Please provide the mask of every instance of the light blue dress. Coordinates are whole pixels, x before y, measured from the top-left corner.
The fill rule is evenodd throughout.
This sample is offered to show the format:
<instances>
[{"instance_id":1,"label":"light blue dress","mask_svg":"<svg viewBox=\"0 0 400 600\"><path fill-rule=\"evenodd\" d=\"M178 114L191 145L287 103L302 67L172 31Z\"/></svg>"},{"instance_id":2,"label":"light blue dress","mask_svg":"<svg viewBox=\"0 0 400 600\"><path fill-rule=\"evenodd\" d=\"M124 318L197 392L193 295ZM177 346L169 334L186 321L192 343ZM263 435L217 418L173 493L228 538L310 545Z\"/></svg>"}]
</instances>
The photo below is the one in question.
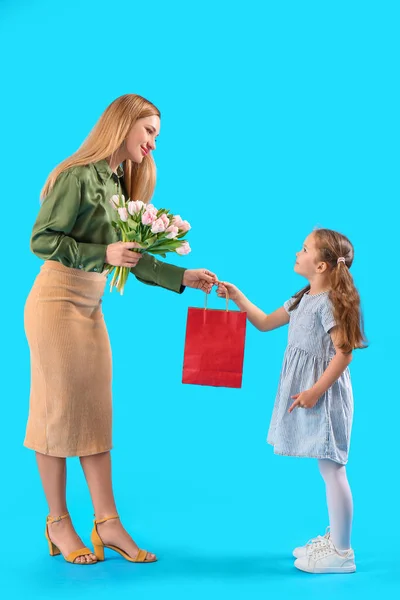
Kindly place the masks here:
<instances>
[{"instance_id":1,"label":"light blue dress","mask_svg":"<svg viewBox=\"0 0 400 600\"><path fill-rule=\"evenodd\" d=\"M288 339L280 380L267 440L273 446L276 454L291 456L330 459L341 464L346 464L348 459L353 413L353 396L349 369L347 368L311 409L296 408L290 415L288 409L293 401L291 396L311 388L321 376L336 353L329 332L335 324L332 308L328 292L315 295L304 294L298 306L290 313L288 309L295 299L291 298L283 304L290 317Z\"/></svg>"}]
</instances>

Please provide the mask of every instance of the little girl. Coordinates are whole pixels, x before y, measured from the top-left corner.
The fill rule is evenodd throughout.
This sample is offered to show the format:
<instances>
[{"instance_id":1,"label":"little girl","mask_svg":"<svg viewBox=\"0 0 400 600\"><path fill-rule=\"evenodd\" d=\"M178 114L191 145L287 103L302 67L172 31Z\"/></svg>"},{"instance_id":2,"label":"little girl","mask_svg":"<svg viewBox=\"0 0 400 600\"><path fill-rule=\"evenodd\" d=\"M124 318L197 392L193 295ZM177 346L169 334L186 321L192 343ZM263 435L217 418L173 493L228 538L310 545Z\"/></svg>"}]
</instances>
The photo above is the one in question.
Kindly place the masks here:
<instances>
[{"instance_id":1,"label":"little girl","mask_svg":"<svg viewBox=\"0 0 400 600\"><path fill-rule=\"evenodd\" d=\"M269 331L289 323L289 334L279 386L267 439L277 454L318 459L319 470L325 482L330 525L325 535L314 538L304 546L295 549L293 553L296 558L295 565L300 570L315 573L350 573L356 571L355 558L350 541L353 510L352 496L346 473L353 413L353 399L349 368L353 349L365 347L359 296L349 270L353 261L354 251L351 242L342 234L326 229L317 229L308 236L301 251L296 254L295 272L307 279L309 284L273 313L267 315L248 300L238 288L228 282L220 282L216 293L223 298L227 291L240 310L247 312L247 319L261 331Z\"/></svg>"}]
</instances>

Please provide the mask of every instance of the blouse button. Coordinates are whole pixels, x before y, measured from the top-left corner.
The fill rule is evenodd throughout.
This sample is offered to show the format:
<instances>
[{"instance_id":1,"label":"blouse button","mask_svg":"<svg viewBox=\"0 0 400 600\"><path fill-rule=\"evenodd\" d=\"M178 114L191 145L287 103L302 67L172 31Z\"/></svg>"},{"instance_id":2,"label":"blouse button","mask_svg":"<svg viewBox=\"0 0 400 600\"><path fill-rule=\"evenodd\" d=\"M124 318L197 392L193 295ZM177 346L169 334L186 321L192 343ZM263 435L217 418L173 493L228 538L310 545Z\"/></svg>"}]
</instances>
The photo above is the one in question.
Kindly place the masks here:
<instances>
[{"instance_id":1,"label":"blouse button","mask_svg":"<svg viewBox=\"0 0 400 600\"><path fill-rule=\"evenodd\" d=\"M79 269L83 269L83 265L81 263L79 266Z\"/></svg>"},{"instance_id":2,"label":"blouse button","mask_svg":"<svg viewBox=\"0 0 400 600\"><path fill-rule=\"evenodd\" d=\"M94 271L98 271L97 266L96 268L95 266Z\"/></svg>"}]
</instances>

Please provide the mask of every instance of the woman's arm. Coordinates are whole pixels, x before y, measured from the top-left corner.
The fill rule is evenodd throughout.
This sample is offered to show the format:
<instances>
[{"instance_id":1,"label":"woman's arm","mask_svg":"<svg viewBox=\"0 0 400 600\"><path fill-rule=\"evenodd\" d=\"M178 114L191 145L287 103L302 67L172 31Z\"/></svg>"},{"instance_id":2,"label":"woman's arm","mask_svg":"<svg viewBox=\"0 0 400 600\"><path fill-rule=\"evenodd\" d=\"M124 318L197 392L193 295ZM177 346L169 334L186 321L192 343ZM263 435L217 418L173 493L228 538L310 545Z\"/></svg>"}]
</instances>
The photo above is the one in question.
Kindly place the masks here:
<instances>
[{"instance_id":1,"label":"woman's arm","mask_svg":"<svg viewBox=\"0 0 400 600\"><path fill-rule=\"evenodd\" d=\"M233 300L240 310L247 313L248 320L258 329L264 332L273 330L287 324L291 318L283 307L279 308L272 313L268 315L254 304L234 285L226 282L220 282L217 292L219 297L225 297L227 289L230 299Z\"/></svg>"},{"instance_id":2,"label":"woman's arm","mask_svg":"<svg viewBox=\"0 0 400 600\"><path fill-rule=\"evenodd\" d=\"M82 243L77 241L72 237L68 235L74 228L81 207L81 194L80 181L73 173L66 171L59 176L53 188L44 200L33 228L31 240L31 249L36 255L45 260L56 260L71 268L77 268L87 271L103 271L107 244Z\"/></svg>"},{"instance_id":3,"label":"woman's arm","mask_svg":"<svg viewBox=\"0 0 400 600\"><path fill-rule=\"evenodd\" d=\"M131 269L132 274L141 282L149 285L158 286L178 293L182 293L186 287L183 284L183 280L185 269L160 261L149 254L144 254L139 262L135 267Z\"/></svg>"},{"instance_id":4,"label":"woman's arm","mask_svg":"<svg viewBox=\"0 0 400 600\"><path fill-rule=\"evenodd\" d=\"M150 285L156 285L181 294L187 286L209 293L218 280L216 275L212 272L205 269L186 269L160 261L148 254L144 254L137 266L130 270L140 282Z\"/></svg>"}]
</instances>

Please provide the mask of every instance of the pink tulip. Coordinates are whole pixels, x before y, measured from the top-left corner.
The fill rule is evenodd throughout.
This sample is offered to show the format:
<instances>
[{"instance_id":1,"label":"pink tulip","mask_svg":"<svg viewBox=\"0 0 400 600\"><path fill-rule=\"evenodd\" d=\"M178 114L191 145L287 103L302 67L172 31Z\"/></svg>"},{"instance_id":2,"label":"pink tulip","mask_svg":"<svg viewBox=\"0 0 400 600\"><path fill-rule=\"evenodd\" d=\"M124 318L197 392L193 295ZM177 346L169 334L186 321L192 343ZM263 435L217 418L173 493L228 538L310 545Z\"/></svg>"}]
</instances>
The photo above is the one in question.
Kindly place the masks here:
<instances>
[{"instance_id":1,"label":"pink tulip","mask_svg":"<svg viewBox=\"0 0 400 600\"><path fill-rule=\"evenodd\" d=\"M156 220L155 220L152 226L151 230L153 234L164 232L166 229L165 225L162 219L160 218Z\"/></svg>"},{"instance_id":2,"label":"pink tulip","mask_svg":"<svg viewBox=\"0 0 400 600\"><path fill-rule=\"evenodd\" d=\"M173 219L172 220L172 224L180 229L183 222L183 221L180 215L175 215Z\"/></svg>"},{"instance_id":3,"label":"pink tulip","mask_svg":"<svg viewBox=\"0 0 400 600\"><path fill-rule=\"evenodd\" d=\"M118 195L113 195L110 199L109 201L111 205L114 209L117 209L119 205L119 202L120 200Z\"/></svg>"},{"instance_id":4,"label":"pink tulip","mask_svg":"<svg viewBox=\"0 0 400 600\"><path fill-rule=\"evenodd\" d=\"M118 209L119 216L121 220L121 221L125 222L127 221L129 216L128 213L127 209L125 207L121 207L119 208Z\"/></svg>"},{"instance_id":5,"label":"pink tulip","mask_svg":"<svg viewBox=\"0 0 400 600\"><path fill-rule=\"evenodd\" d=\"M163 213L160 218L164 223L166 230L169 226L170 222L166 214L164 213Z\"/></svg>"},{"instance_id":6,"label":"pink tulip","mask_svg":"<svg viewBox=\"0 0 400 600\"><path fill-rule=\"evenodd\" d=\"M178 234L179 232L178 227L171 225L166 230L167 233L166 238L171 239L175 238Z\"/></svg>"},{"instance_id":7,"label":"pink tulip","mask_svg":"<svg viewBox=\"0 0 400 600\"><path fill-rule=\"evenodd\" d=\"M128 204L128 210L129 214L133 216L134 215L140 212L145 205L142 201L129 201Z\"/></svg>"},{"instance_id":8,"label":"pink tulip","mask_svg":"<svg viewBox=\"0 0 400 600\"><path fill-rule=\"evenodd\" d=\"M188 242L183 242L183 243L180 247L176 249L176 253L180 255L186 255L190 253L192 251Z\"/></svg>"},{"instance_id":9,"label":"pink tulip","mask_svg":"<svg viewBox=\"0 0 400 600\"><path fill-rule=\"evenodd\" d=\"M179 228L181 231L186 232L190 230L191 228L190 223L188 221L184 220L181 224Z\"/></svg>"},{"instance_id":10,"label":"pink tulip","mask_svg":"<svg viewBox=\"0 0 400 600\"><path fill-rule=\"evenodd\" d=\"M153 206L155 205L149 204L146 207L146 211L150 213L152 213L156 215L158 211L158 209Z\"/></svg>"},{"instance_id":11,"label":"pink tulip","mask_svg":"<svg viewBox=\"0 0 400 600\"><path fill-rule=\"evenodd\" d=\"M153 213L146 210L142 216L142 223L145 225L149 225L153 224L156 220L156 214Z\"/></svg>"}]
</instances>

